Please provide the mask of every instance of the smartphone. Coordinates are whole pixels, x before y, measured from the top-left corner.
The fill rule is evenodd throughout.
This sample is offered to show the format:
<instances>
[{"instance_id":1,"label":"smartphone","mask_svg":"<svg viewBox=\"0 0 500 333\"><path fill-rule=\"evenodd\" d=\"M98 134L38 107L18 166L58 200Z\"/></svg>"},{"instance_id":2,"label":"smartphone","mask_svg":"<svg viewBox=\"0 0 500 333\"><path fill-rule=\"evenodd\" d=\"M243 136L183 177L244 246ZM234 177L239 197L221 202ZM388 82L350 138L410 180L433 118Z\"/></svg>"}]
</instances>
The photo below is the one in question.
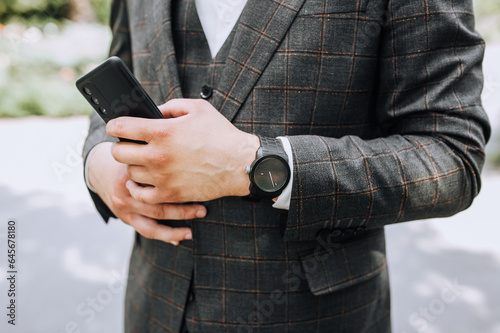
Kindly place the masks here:
<instances>
[{"instance_id":1,"label":"smartphone","mask_svg":"<svg viewBox=\"0 0 500 333\"><path fill-rule=\"evenodd\" d=\"M164 118L156 105L121 59L115 56L112 56L94 69L81 77L76 82L76 87L97 113L106 123L110 120L118 117L125 116L137 117L155 119L160 119ZM122 141L131 141L122 139Z\"/></svg>"}]
</instances>

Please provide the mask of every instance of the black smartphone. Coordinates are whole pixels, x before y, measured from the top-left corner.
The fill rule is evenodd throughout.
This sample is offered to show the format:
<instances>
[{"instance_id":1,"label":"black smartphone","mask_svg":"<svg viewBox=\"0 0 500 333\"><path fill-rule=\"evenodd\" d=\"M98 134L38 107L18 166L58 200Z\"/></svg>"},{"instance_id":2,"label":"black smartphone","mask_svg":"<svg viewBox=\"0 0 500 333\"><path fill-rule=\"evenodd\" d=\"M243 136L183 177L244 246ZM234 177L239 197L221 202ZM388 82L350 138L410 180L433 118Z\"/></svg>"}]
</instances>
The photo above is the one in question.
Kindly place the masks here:
<instances>
[{"instance_id":1,"label":"black smartphone","mask_svg":"<svg viewBox=\"0 0 500 333\"><path fill-rule=\"evenodd\" d=\"M122 116L128 116L155 119L159 119L164 118L156 105L121 59L115 56L112 56L94 69L81 77L76 82L77 88L98 114L106 123L110 120Z\"/></svg>"}]
</instances>

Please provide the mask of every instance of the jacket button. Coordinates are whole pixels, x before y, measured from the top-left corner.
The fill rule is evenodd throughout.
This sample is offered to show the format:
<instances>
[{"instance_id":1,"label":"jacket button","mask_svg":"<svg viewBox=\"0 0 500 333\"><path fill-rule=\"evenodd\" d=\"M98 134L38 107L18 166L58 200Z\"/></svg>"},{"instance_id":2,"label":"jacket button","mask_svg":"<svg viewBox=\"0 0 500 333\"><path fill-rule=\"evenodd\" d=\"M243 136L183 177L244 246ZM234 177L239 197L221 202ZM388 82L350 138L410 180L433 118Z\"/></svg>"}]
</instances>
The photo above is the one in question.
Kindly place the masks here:
<instances>
[{"instance_id":1,"label":"jacket button","mask_svg":"<svg viewBox=\"0 0 500 333\"><path fill-rule=\"evenodd\" d=\"M362 234L365 230L365 227L358 227L354 232L355 236L356 235Z\"/></svg>"},{"instance_id":2,"label":"jacket button","mask_svg":"<svg viewBox=\"0 0 500 333\"><path fill-rule=\"evenodd\" d=\"M203 86L200 94L201 98L205 99L206 100L208 99L212 96L213 90L214 89L210 87L205 85L206 86Z\"/></svg>"},{"instance_id":3,"label":"jacket button","mask_svg":"<svg viewBox=\"0 0 500 333\"><path fill-rule=\"evenodd\" d=\"M317 238L319 238L323 240L323 241L327 241L326 240L330 234L331 232L331 230L329 229L324 229L320 230L317 234Z\"/></svg>"},{"instance_id":4,"label":"jacket button","mask_svg":"<svg viewBox=\"0 0 500 333\"><path fill-rule=\"evenodd\" d=\"M335 238L333 239L341 237L343 233L341 230L337 229L333 230L331 234L332 234L332 238Z\"/></svg>"},{"instance_id":5,"label":"jacket button","mask_svg":"<svg viewBox=\"0 0 500 333\"><path fill-rule=\"evenodd\" d=\"M354 230L352 229L345 229L343 232L343 236L347 238L348 238L354 235Z\"/></svg>"}]
</instances>

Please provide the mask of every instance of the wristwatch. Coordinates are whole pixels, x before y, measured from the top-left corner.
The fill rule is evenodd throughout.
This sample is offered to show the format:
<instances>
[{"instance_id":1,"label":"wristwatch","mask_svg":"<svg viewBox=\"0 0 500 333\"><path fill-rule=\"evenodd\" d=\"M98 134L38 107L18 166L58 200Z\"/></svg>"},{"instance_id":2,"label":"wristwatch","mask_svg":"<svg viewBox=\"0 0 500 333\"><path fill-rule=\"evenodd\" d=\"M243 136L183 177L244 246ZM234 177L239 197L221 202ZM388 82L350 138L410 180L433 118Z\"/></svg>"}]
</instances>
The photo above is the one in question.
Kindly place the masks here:
<instances>
[{"instance_id":1,"label":"wristwatch","mask_svg":"<svg viewBox=\"0 0 500 333\"><path fill-rule=\"evenodd\" d=\"M279 196L289 183L291 176L290 168L288 162L288 157L280 140L275 138L259 137L261 145L256 154L256 158L250 166L246 167L246 172L250 178L250 199L269 198L275 198Z\"/></svg>"}]
</instances>

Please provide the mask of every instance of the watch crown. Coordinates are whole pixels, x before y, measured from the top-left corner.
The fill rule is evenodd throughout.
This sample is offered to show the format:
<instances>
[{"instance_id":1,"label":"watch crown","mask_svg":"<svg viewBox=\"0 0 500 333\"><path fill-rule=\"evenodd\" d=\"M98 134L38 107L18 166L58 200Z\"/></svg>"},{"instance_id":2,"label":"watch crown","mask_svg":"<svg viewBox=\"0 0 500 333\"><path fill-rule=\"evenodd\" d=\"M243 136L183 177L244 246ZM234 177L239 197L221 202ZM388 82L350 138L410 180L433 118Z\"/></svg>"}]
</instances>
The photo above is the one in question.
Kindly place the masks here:
<instances>
[{"instance_id":1,"label":"watch crown","mask_svg":"<svg viewBox=\"0 0 500 333\"><path fill-rule=\"evenodd\" d=\"M245 172L246 174L250 174L251 168L250 166L246 166L245 168Z\"/></svg>"}]
</instances>

